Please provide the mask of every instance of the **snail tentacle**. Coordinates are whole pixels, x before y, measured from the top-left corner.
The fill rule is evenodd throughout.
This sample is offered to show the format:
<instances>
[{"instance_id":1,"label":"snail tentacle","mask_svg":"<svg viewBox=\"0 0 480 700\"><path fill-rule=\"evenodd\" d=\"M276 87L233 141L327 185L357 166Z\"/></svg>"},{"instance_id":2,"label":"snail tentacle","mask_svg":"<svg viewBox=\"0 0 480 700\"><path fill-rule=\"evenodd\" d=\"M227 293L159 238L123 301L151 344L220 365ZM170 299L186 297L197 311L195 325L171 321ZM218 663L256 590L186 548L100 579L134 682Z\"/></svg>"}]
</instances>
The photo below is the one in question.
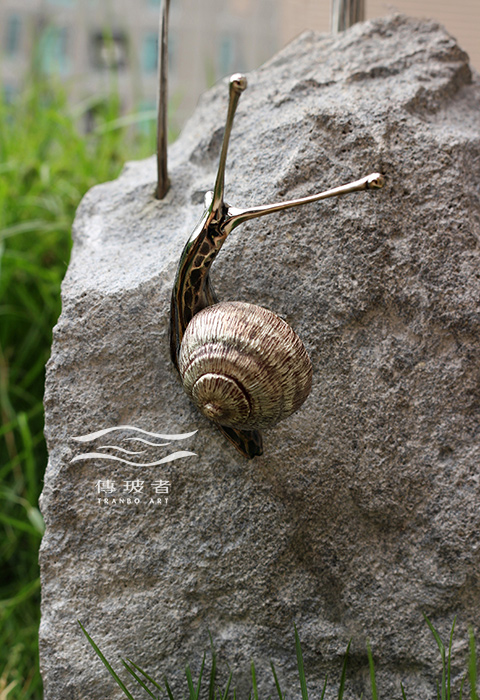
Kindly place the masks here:
<instances>
[{"instance_id":1,"label":"snail tentacle","mask_svg":"<svg viewBox=\"0 0 480 700\"><path fill-rule=\"evenodd\" d=\"M242 209L231 207L228 208L222 228L228 235L232 230L245 221L263 216L290 208L319 201L325 199L368 189L375 189L383 187L385 179L380 173L372 173L358 180L341 186L336 187L320 193L293 200L267 205Z\"/></svg>"}]
</instances>

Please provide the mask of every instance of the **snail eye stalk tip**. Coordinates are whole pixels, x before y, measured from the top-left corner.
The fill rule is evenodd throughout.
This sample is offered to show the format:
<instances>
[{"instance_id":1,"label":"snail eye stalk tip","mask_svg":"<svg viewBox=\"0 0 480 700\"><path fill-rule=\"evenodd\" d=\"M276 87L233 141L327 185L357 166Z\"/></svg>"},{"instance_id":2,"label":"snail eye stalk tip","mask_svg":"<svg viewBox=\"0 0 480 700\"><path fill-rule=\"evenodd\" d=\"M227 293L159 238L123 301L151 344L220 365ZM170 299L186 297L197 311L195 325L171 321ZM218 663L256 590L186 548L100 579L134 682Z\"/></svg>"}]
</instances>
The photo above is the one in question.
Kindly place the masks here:
<instances>
[{"instance_id":1,"label":"snail eye stalk tip","mask_svg":"<svg viewBox=\"0 0 480 700\"><path fill-rule=\"evenodd\" d=\"M243 92L247 88L248 84L246 76L244 74L236 73L231 76L229 81L230 85L230 88L234 90L239 93Z\"/></svg>"},{"instance_id":2,"label":"snail eye stalk tip","mask_svg":"<svg viewBox=\"0 0 480 700\"><path fill-rule=\"evenodd\" d=\"M367 188L372 189L378 189L383 187L385 183L385 176L379 173L372 173L368 178Z\"/></svg>"}]
</instances>

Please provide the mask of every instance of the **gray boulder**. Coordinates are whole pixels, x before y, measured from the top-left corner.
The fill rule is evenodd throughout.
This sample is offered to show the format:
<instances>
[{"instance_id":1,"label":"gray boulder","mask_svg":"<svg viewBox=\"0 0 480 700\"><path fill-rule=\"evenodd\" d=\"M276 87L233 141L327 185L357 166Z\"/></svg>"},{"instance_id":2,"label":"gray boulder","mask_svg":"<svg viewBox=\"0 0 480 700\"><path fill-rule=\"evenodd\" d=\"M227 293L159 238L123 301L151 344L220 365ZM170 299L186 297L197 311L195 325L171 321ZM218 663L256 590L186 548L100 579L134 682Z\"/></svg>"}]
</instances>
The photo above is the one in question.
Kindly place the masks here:
<instances>
[{"instance_id":1,"label":"gray boulder","mask_svg":"<svg viewBox=\"0 0 480 700\"><path fill-rule=\"evenodd\" d=\"M183 667L188 661L197 673L210 631L219 655L219 673L231 664L240 698L248 697L250 659L255 660L262 697L275 694L269 661L273 660L285 692L298 697L293 622L300 633L311 698L319 698L325 673L329 672L328 698L335 697L345 648L353 638L348 676L350 698L369 693L366 639L371 639L381 697L400 697L400 680L409 698L434 698L440 658L421 613L428 615L446 641L454 615L458 616L452 667L454 687L464 671L469 626L478 624L480 611L479 398L480 79L469 67L467 56L439 24L396 16L360 24L337 37L305 33L249 77L249 87L239 103L227 165L226 202L241 207L307 195L379 170L387 177L384 189L305 206L242 225L231 234L214 265L211 276L220 300L239 299L269 307L287 319L304 341L314 366L313 392L298 412L264 434L264 456L247 462L192 405L178 380L169 358L168 330L171 287L180 253L202 211L203 192L213 188L227 104L226 82L207 92L170 154L172 188L164 201L155 201L155 159L128 164L117 181L94 187L81 202L73 230L74 249L62 292L63 311L55 331L45 393L46 431L50 455L41 504L47 527L41 550L42 591L41 658L46 700L123 698L76 624L79 619L119 671L118 656L130 657L156 677L166 673L176 690L183 686ZM72 438L125 424L160 434L197 433L166 448L152 448L120 430L86 444ZM197 454L151 467L98 458L76 459L113 443L143 456L109 451L129 461L148 463L179 449Z\"/></svg>"}]
</instances>

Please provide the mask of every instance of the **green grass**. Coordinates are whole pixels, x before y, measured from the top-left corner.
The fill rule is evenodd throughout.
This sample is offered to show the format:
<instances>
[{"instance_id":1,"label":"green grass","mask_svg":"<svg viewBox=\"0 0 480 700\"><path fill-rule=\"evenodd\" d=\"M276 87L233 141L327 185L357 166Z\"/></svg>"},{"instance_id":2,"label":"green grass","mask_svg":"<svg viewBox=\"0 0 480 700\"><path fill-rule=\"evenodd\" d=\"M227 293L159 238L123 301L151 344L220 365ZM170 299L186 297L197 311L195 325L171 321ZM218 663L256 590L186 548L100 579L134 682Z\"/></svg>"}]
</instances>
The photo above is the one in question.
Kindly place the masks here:
<instances>
[{"instance_id":1,"label":"green grass","mask_svg":"<svg viewBox=\"0 0 480 700\"><path fill-rule=\"evenodd\" d=\"M162 677L162 683L155 680L131 660L120 658L122 665L136 684L135 690L139 685L148 696L157 700L176 700L166 677ZM428 618L424 616L440 651L441 661L441 676L437 688L437 698L443 700L451 700L451 659L452 645L455 623L454 619L449 640L448 655L437 631ZM236 700L236 690L231 688L233 675L230 671L225 687L217 686L217 654L210 636L211 663L208 681L208 700ZM470 630L469 656L466 662L467 670L461 685L459 700L462 700L464 685L468 678L470 700L479 700L477 692L477 670L474 634ZM143 693L135 695L128 689L125 683L113 668L81 623L78 622L87 640L114 680L129 700L139 700L145 697ZM301 692L302 700L309 700L307 682L300 640L296 626L294 626L298 677L297 698ZM185 667L188 700L196 700L207 695L202 685L204 677L206 654L204 654L197 683L194 682L189 665ZM367 651L371 696L371 700L381 700L377 688L374 660L369 642L367 642ZM346 649L341 669L337 693L338 700L344 699L351 639ZM250 664L251 686L248 700L261 700L258 689L256 668L253 659ZM278 699L285 700L286 696L281 688L274 665L270 663ZM407 700L408 696L402 684L398 690L398 700ZM326 675L319 700L324 699L328 680ZM180 696L185 698L185 691Z\"/></svg>"},{"instance_id":2,"label":"green grass","mask_svg":"<svg viewBox=\"0 0 480 700\"><path fill-rule=\"evenodd\" d=\"M70 252L70 230L75 211L82 196L94 184L116 178L125 160L149 155L154 152L154 123L150 121L151 131L123 128L138 118L121 118L118 100L113 97L88 106L94 109L96 129L85 137L78 127L82 120L82 107L73 112L68 107L65 95L58 86L36 80L10 105L0 101L0 406L1 416L0 441L0 658L0 698L11 700L42 697L38 664L37 635L39 620L39 576L37 560L43 525L37 504L42 485L47 456L43 433L43 413L44 367L50 353L51 331L60 311L60 283L66 271Z\"/></svg>"}]
</instances>

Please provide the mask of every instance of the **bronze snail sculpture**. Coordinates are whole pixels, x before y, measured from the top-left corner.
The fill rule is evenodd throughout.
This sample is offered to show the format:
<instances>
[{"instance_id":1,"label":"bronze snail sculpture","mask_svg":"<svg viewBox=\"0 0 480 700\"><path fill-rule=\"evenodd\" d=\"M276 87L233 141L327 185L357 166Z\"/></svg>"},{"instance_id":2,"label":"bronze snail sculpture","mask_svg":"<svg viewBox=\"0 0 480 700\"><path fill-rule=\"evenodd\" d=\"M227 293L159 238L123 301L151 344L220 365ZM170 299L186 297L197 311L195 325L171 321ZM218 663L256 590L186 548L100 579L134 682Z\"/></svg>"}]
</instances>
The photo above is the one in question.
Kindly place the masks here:
<instances>
[{"instance_id":1,"label":"bronze snail sculpture","mask_svg":"<svg viewBox=\"0 0 480 700\"><path fill-rule=\"evenodd\" d=\"M209 278L210 268L230 232L245 221L292 207L352 192L382 187L385 179L377 172L355 182L304 198L265 206L242 209L231 207L224 202L224 177L229 138L238 101L247 84L245 76L238 74L231 76L229 86L229 104L218 170L214 190L206 194L204 214L185 246L181 256L172 293L171 312L171 356L187 393L203 414L213 421L223 433L246 458L262 455L262 439L258 430L275 424L298 409L311 391L312 366L304 345L287 323L274 313L262 307L240 302L218 303Z\"/></svg>"},{"instance_id":2,"label":"bronze snail sculpture","mask_svg":"<svg viewBox=\"0 0 480 700\"><path fill-rule=\"evenodd\" d=\"M247 84L245 76L237 74L230 79L228 112L214 191L206 194L204 214L184 247L179 263L172 293L170 332L171 359L182 379L185 390L204 415L213 420L223 433L246 458L262 455L262 439L258 430L276 423L297 410L308 396L311 387L312 371L311 363L303 344L296 334L279 316L261 307L240 302L218 303L209 278L209 271L228 234L242 222L292 207L351 192L382 187L384 182L383 176L375 173L355 182L311 196L272 205L242 209L231 207L224 202L224 177L229 138L238 101ZM159 48L159 96L157 126L157 198L162 200L169 188L167 161L167 97L169 0L162 0L160 15Z\"/></svg>"}]
</instances>

